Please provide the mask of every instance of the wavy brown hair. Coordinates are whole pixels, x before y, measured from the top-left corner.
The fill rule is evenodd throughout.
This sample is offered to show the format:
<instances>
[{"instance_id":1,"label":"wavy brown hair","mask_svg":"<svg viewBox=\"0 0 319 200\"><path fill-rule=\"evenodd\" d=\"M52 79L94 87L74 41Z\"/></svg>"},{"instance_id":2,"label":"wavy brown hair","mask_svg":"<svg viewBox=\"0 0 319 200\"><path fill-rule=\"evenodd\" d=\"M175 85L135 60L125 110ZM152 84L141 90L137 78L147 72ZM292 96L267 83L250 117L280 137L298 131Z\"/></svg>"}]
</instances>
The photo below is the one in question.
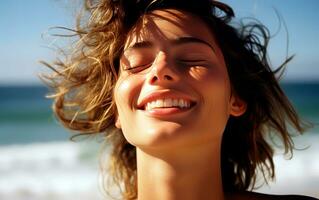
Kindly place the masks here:
<instances>
[{"instance_id":1,"label":"wavy brown hair","mask_svg":"<svg viewBox=\"0 0 319 200\"><path fill-rule=\"evenodd\" d=\"M139 18L148 12L158 9L171 8L189 12L200 17L211 29L224 56L233 91L236 95L247 103L247 111L241 117L230 117L223 136L222 147L222 170L223 186L225 191L241 191L254 188L258 171L261 172L266 182L275 176L273 157L274 149L267 139L273 134L278 136L281 140L286 153L292 152L293 144L290 134L292 130L302 134L305 127L279 85L278 80L283 71L286 64L292 57L287 58L285 62L276 69L272 71L267 55L267 47L270 36L268 29L256 21L238 26L232 25L233 11L230 7L220 2L211 0L98 0L86 0L84 10L78 19L76 28L74 31L77 42L71 53L66 55L65 60L58 60L52 64L45 64L54 71L50 76L46 76L46 83L55 90L51 96L55 99L53 107L57 117L65 127L74 130L79 134L103 134L113 147L109 163L109 172L115 185L124 186L122 193L124 199L137 199L136 152L135 147L128 143L121 132L114 127L116 111L113 95L113 90L119 73L119 61L128 32L133 28Z\"/></svg>"}]
</instances>

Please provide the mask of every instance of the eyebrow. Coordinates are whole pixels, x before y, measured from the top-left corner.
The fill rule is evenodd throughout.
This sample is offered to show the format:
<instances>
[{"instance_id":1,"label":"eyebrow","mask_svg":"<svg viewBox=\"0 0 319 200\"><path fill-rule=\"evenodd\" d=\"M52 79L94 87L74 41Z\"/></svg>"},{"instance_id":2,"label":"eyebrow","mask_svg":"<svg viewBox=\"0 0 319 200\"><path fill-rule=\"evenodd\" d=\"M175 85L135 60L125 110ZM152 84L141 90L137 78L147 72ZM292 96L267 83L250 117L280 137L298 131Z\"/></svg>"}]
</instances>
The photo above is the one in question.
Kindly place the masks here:
<instances>
[{"instance_id":1,"label":"eyebrow","mask_svg":"<svg viewBox=\"0 0 319 200\"><path fill-rule=\"evenodd\" d=\"M190 43L200 43L210 47L214 52L216 52L213 46L207 42L201 39L194 37L181 37L174 39L170 40L170 43L174 45L178 45ZM125 51L129 50L138 49L146 48L150 48L154 47L154 43L150 41L139 41L141 42L137 42L127 48Z\"/></svg>"}]
</instances>

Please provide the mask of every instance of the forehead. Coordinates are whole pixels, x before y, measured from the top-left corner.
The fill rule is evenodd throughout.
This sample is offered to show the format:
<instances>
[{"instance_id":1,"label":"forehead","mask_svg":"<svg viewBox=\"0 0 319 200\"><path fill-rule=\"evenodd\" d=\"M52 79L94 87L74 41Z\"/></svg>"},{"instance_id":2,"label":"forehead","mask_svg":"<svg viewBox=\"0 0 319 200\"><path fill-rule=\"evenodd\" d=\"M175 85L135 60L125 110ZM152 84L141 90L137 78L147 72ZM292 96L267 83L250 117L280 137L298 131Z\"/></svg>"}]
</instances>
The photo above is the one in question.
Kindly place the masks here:
<instances>
[{"instance_id":1,"label":"forehead","mask_svg":"<svg viewBox=\"0 0 319 200\"><path fill-rule=\"evenodd\" d=\"M177 39L181 37L192 37L197 38L206 42L213 46L216 46L212 30L208 26L203 20L199 17L187 12L173 9L164 9L162 10L156 10L146 14L141 17L137 23L128 34L125 45L125 49L131 46L135 43L143 41L149 41L154 43L172 40Z\"/></svg>"}]
</instances>

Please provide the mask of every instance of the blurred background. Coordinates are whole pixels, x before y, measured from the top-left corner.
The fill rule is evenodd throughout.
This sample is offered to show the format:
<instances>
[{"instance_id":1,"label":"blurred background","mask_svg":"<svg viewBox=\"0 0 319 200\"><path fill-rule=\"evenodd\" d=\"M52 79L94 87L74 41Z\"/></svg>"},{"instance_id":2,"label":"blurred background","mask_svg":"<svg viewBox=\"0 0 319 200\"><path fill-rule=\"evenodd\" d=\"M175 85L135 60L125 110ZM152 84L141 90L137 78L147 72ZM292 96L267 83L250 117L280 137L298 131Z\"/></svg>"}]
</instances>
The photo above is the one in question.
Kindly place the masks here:
<instances>
[{"instance_id":1,"label":"blurred background","mask_svg":"<svg viewBox=\"0 0 319 200\"><path fill-rule=\"evenodd\" d=\"M52 101L44 97L49 91L38 78L38 74L48 71L37 61L41 60L52 61L56 55L52 48L65 42L62 38L52 37L50 27L59 26L74 28L74 17L79 4L79 0L11 0L9 1L0 1L0 199L24 200L29 199L102 199L99 183L98 154L101 143L95 139L91 139L72 142L68 139L71 134L62 128L56 120L51 110ZM296 0L285 1L271 0L223 0L234 8L237 18L256 18L266 25L274 36L270 43L270 56L273 66L278 66L289 55L296 55L288 66L281 83L283 88L303 119L313 122L315 126L302 137L295 137L296 148L308 149L295 151L293 159L288 160L278 151L275 157L277 177L276 181L267 186L261 187L258 191L269 193L284 194L303 194L319 198L319 129L317 125L319 121L319 66L318 41L319 29L317 19L319 19L319 1L315 0L300 1Z\"/></svg>"}]
</instances>

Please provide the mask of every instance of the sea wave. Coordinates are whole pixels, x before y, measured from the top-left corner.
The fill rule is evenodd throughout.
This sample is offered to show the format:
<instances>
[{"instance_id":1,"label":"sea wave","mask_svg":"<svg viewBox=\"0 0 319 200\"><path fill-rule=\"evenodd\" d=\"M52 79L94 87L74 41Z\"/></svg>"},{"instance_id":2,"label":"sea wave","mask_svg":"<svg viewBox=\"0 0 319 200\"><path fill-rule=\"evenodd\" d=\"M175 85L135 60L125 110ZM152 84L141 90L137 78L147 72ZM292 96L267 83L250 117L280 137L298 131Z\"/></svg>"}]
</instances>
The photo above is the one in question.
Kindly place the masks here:
<instances>
[{"instance_id":1,"label":"sea wave","mask_svg":"<svg viewBox=\"0 0 319 200\"><path fill-rule=\"evenodd\" d=\"M89 149L87 144L85 145L71 142L60 142L54 143L44 143L21 145L0 146L0 199L5 199L18 200L57 199L61 200L66 199L104 199L100 189L98 169L97 154L88 158L83 158L82 154Z\"/></svg>"},{"instance_id":2,"label":"sea wave","mask_svg":"<svg viewBox=\"0 0 319 200\"><path fill-rule=\"evenodd\" d=\"M91 199L95 200L110 199L103 192L101 188L101 177L99 173L98 158L98 154L100 146L94 142L49 142L47 143L39 143L19 145L12 145L0 146L0 199L21 200L58 200L75 199L84 200ZM319 197L318 189L319 187L319 161L318 157L319 147L319 134L313 134L295 138L296 148L305 150L297 150L291 160L285 159L282 154L278 152L274 158L276 167L276 181L267 186L265 185L256 191L265 193L280 194L301 194L310 196Z\"/></svg>"},{"instance_id":3,"label":"sea wave","mask_svg":"<svg viewBox=\"0 0 319 200\"><path fill-rule=\"evenodd\" d=\"M274 157L275 167L276 176L274 181L269 183L269 185L264 184L261 188L257 189L256 191L264 193L279 194L298 194L316 197L319 198L319 155L318 157L319 149L319 133L308 133L305 135L299 136L294 138L295 149L292 156L283 156L283 149L278 149Z\"/></svg>"}]
</instances>

